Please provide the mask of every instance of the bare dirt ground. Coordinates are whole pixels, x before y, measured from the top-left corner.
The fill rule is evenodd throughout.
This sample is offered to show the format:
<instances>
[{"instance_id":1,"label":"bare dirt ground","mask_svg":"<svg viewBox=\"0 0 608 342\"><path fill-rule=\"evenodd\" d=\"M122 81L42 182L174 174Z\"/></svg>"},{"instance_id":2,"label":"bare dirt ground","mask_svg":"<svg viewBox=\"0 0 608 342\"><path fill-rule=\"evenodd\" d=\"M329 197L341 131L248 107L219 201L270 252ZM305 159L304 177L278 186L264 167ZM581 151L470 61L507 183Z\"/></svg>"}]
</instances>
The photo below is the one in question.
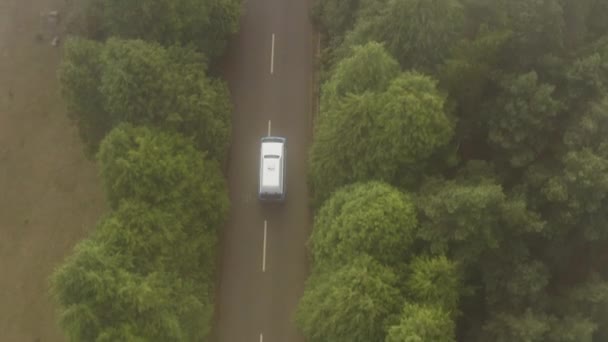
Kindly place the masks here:
<instances>
[{"instance_id":1,"label":"bare dirt ground","mask_svg":"<svg viewBox=\"0 0 608 342\"><path fill-rule=\"evenodd\" d=\"M33 342L61 341L65 340L57 324L56 308L48 293L48 277L77 242L87 235L104 211L103 198L95 164L85 158L75 127L68 120L59 92L57 77L57 66L60 60L61 48L51 46L54 28L41 14L53 10L64 10L66 0L0 0L0 341Z\"/></svg>"}]
</instances>

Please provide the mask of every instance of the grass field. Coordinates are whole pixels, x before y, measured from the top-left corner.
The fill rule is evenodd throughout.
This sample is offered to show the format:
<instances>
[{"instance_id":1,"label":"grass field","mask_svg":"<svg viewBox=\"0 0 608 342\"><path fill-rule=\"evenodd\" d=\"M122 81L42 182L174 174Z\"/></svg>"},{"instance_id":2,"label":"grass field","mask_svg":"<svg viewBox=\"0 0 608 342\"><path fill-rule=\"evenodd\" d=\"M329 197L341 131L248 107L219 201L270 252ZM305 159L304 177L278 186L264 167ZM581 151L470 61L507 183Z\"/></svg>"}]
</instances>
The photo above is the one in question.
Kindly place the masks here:
<instances>
[{"instance_id":1,"label":"grass field","mask_svg":"<svg viewBox=\"0 0 608 342\"><path fill-rule=\"evenodd\" d=\"M71 250L73 246L87 234L104 211L104 202L95 164L85 158L75 127L68 120L59 92L57 70L62 46L54 47L49 44L59 29L40 14L53 10L65 11L66 0L0 0L0 273L0 341L35 341L44 342L65 340L57 325L54 304L48 295L48 277L52 271Z\"/></svg>"}]
</instances>

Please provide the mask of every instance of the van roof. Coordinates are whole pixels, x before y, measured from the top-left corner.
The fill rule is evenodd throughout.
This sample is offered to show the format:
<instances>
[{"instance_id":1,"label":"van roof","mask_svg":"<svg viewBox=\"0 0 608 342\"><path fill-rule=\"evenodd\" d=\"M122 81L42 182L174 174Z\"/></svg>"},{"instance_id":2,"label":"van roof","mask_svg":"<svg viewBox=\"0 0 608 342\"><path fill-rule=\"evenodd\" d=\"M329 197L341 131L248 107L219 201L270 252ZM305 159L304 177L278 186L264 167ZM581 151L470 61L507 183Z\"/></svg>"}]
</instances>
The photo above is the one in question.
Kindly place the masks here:
<instances>
[{"instance_id":1,"label":"van roof","mask_svg":"<svg viewBox=\"0 0 608 342\"><path fill-rule=\"evenodd\" d=\"M281 158L283 153L283 142L266 141L262 141L262 154L264 157L269 156L278 156L278 158Z\"/></svg>"},{"instance_id":2,"label":"van roof","mask_svg":"<svg viewBox=\"0 0 608 342\"><path fill-rule=\"evenodd\" d=\"M279 156L273 155L268 155L263 157L263 182L262 186L266 188L269 187L279 187L280 183L280 161Z\"/></svg>"},{"instance_id":3,"label":"van roof","mask_svg":"<svg viewBox=\"0 0 608 342\"><path fill-rule=\"evenodd\" d=\"M278 137L264 137L262 140L261 152L262 156L261 175L261 179L260 188L261 192L276 193L282 193L282 167L284 148L285 139Z\"/></svg>"}]
</instances>

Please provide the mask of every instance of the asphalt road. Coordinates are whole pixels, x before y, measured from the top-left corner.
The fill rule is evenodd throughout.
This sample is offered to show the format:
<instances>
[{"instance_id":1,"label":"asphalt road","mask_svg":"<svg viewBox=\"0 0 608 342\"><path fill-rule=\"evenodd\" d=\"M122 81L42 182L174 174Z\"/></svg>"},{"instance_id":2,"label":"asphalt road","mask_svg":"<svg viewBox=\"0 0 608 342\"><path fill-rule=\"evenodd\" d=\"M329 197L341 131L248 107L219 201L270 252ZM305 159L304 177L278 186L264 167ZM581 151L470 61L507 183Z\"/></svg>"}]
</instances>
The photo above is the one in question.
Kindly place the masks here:
<instances>
[{"instance_id":1,"label":"asphalt road","mask_svg":"<svg viewBox=\"0 0 608 342\"><path fill-rule=\"evenodd\" d=\"M248 0L244 2L245 13L241 21L240 34L231 42L224 67L235 107L233 118L233 134L228 174L231 203L231 217L222 234L219 290L217 296L217 320L213 339L219 342L240 342L253 341L276 342L296 342L305 340L297 331L294 321L294 313L303 290L309 267L306 246L311 226L306 179L306 168L307 153L311 138L311 112L313 56L312 28L309 19L309 0ZM260 138L268 134L269 126L273 135L287 137L287 201L280 205L261 204L257 199Z\"/></svg>"}]
</instances>

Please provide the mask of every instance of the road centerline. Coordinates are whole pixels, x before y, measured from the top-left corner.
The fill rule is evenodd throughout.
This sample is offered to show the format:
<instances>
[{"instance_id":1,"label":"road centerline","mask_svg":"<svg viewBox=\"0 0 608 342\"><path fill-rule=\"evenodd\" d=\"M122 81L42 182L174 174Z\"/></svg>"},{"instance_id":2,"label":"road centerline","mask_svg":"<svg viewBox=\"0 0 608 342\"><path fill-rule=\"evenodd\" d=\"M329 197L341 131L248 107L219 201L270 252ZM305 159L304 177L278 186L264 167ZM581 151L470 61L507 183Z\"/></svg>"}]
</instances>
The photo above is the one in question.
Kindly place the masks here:
<instances>
[{"instance_id":1,"label":"road centerline","mask_svg":"<svg viewBox=\"0 0 608 342\"><path fill-rule=\"evenodd\" d=\"M267 222L265 219L264 223L264 227L263 246L262 265L262 272L265 272L266 266L266 259L267 239Z\"/></svg>"},{"instance_id":2,"label":"road centerline","mask_svg":"<svg viewBox=\"0 0 608 342\"><path fill-rule=\"evenodd\" d=\"M271 42L271 50L270 69L270 74L273 74L274 72L274 59L275 41L275 35L273 32Z\"/></svg>"},{"instance_id":3,"label":"road centerline","mask_svg":"<svg viewBox=\"0 0 608 342\"><path fill-rule=\"evenodd\" d=\"M271 136L271 120L269 120L268 123L268 136Z\"/></svg>"}]
</instances>

